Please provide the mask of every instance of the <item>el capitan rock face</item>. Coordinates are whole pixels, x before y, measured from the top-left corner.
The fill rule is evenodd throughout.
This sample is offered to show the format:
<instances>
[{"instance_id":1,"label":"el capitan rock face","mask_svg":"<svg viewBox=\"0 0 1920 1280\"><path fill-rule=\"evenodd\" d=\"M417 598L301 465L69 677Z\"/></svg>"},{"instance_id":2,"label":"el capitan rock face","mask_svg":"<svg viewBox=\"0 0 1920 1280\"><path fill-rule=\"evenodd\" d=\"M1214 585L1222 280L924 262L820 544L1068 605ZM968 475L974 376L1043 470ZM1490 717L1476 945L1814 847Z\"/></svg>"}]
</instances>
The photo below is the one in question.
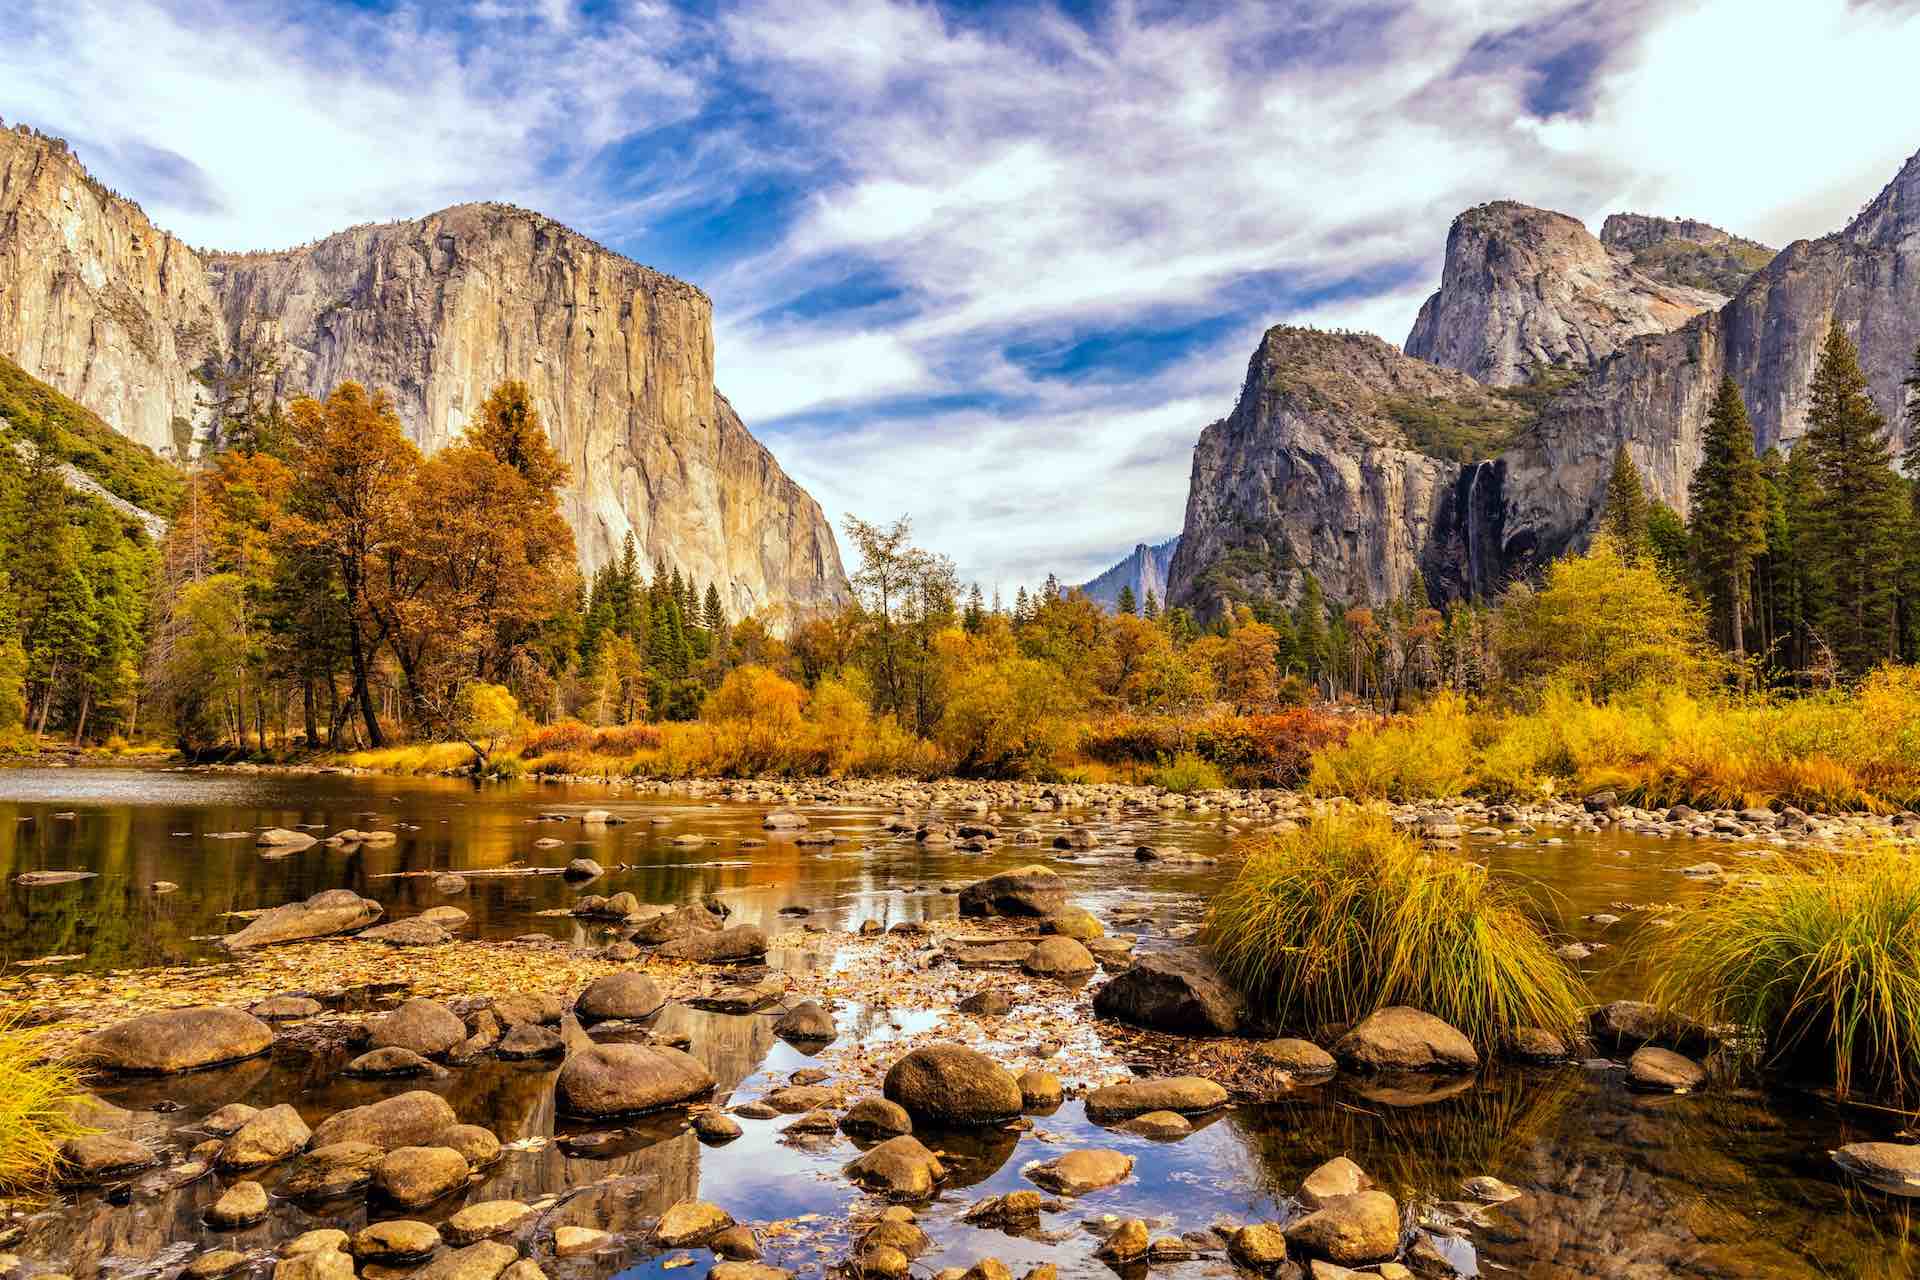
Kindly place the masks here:
<instances>
[{"instance_id":1,"label":"el capitan rock face","mask_svg":"<svg viewBox=\"0 0 1920 1280\"><path fill-rule=\"evenodd\" d=\"M1509 201L1497 201L1461 213L1450 229L1440 289L1424 303L1405 345L1406 354L1466 373L1492 386L1525 384L1537 367L1587 369L1642 334L1667 332L1725 301L1724 294L1658 279L1632 267L1630 251L1609 249L1573 217Z\"/></svg>"},{"instance_id":2,"label":"el capitan rock face","mask_svg":"<svg viewBox=\"0 0 1920 1280\"><path fill-rule=\"evenodd\" d=\"M0 343L26 370L93 408L118 430L156 449L183 448L182 425L202 416L192 374L214 351L259 349L280 357L280 394L321 393L350 378L390 393L411 436L429 452L453 440L492 387L509 378L527 381L556 449L573 471L561 503L588 569L613 559L631 530L647 567L677 568L700 583L714 582L731 616L844 600L848 588L833 536L817 503L786 475L715 388L711 303L696 287L630 261L541 215L496 203L463 205L410 221L358 227L285 253L199 254L152 226L136 206L94 183L64 144L21 130L0 130Z\"/></svg>"}]
</instances>

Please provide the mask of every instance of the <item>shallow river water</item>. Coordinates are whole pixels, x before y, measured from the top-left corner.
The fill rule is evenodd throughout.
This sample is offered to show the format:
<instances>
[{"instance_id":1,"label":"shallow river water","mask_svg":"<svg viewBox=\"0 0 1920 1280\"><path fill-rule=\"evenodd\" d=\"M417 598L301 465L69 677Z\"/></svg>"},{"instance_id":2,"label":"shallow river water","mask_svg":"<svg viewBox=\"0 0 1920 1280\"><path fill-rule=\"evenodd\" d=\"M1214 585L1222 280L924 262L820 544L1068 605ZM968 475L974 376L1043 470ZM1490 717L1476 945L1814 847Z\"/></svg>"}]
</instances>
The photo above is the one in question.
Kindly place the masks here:
<instances>
[{"instance_id":1,"label":"shallow river water","mask_svg":"<svg viewBox=\"0 0 1920 1280\"><path fill-rule=\"evenodd\" d=\"M1050 1261L1065 1274L1106 1275L1085 1222L1107 1214L1146 1217L1162 1235L1299 1212L1288 1196L1316 1163L1345 1153L1450 1237L1445 1251L1467 1273L1532 1277L1902 1277L1916 1274L1920 1235L1909 1202L1861 1190L1835 1170L1828 1151L1844 1142L1892 1137L1902 1117L1839 1108L1812 1094L1711 1091L1675 1098L1630 1093L1616 1064L1491 1070L1473 1079L1408 1091L1339 1078L1265 1106L1229 1108L1175 1143L1098 1129L1073 1100L1025 1133L920 1136L952 1157L953 1176L920 1218L936 1243L917 1275L995 1255L1015 1269ZM0 771L0 956L10 973L33 972L56 1004L61 974L214 960L208 940L243 923L229 916L343 886L383 902L392 920L447 902L419 872L555 866L589 855L609 870L593 892L633 891L644 903L686 903L717 894L741 921L791 928L794 908L827 931L954 915L949 886L1034 860L1052 859L1079 903L1105 919L1121 913L1145 951L1190 933L1231 862L1232 829L1220 815L1031 815L1044 829L1084 821L1110 851L1070 858L1005 841L984 855L927 850L876 831L879 808L807 807L810 820L848 837L824 852L760 830L766 807L531 783L479 789L454 781L70 769ZM556 1200L542 1222L636 1231L672 1202L698 1195L761 1227L768 1261L813 1276L847 1256L847 1216L872 1209L839 1172L856 1148L843 1136L797 1142L777 1121L745 1121L741 1139L708 1148L674 1111L583 1140L553 1109L553 1064L485 1062L427 1081L354 1081L338 1076L341 1054L276 1052L272 1056L192 1075L110 1084L101 1096L134 1113L135 1135L191 1147L198 1119L228 1102L293 1103L310 1121L386 1094L425 1086L515 1148L466 1194L413 1216L436 1222L481 1199ZM1466 853L1530 884L1570 939L1606 946L1580 965L1601 997L1634 996L1645 986L1629 944L1647 908L1701 892L1679 869L1707 859L1736 866L1742 845L1546 831L1467 839ZM14 1210L0 1237L30 1273L170 1275L205 1247L259 1250L263 1275L274 1244L308 1227L364 1224L364 1202L310 1211L284 1204L259 1228L213 1234L199 1220L222 1186L206 1177L176 1190L104 1189ZM981 1196L1024 1187L1023 1166L1081 1144L1118 1148L1138 1161L1129 1182L1070 1204L1027 1238L965 1226L958 1214ZM772 1034L772 1014L727 1016L670 1004L653 1032L684 1032L732 1104L769 1092L811 1059ZM590 945L594 927L558 914L581 889L546 876L474 877L456 904L474 917L462 936L503 939L537 932ZM263 857L251 834L264 826L394 830L394 844ZM842 1039L875 1048L958 1015L844 1005L835 1011ZM707 1254L634 1252L616 1260L541 1261L554 1276L665 1275ZM1460 1205L1460 1180L1481 1173L1505 1179L1525 1195L1494 1210ZM1131 858L1141 842L1218 855L1218 867L1158 869ZM604 806L629 820L597 834L538 815ZM96 871L92 879L28 888L16 876L39 870ZM1223 1258L1154 1267L1174 1277L1231 1273ZM774 955L775 964L834 964L831 945ZM692 850L671 843L687 833L711 838ZM1005 978L1017 1001L1030 979Z\"/></svg>"}]
</instances>

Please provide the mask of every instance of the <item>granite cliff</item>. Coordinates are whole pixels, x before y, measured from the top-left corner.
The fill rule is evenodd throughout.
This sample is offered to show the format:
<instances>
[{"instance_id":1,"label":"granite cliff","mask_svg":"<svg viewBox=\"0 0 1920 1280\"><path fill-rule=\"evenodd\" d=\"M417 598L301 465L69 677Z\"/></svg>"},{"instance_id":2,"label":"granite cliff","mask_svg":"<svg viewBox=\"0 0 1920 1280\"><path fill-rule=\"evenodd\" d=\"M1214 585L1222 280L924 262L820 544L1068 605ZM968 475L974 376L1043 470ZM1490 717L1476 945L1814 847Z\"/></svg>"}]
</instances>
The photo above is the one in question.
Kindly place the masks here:
<instances>
[{"instance_id":1,"label":"granite cliff","mask_svg":"<svg viewBox=\"0 0 1920 1280\"><path fill-rule=\"evenodd\" d=\"M430 451L453 439L492 386L509 377L528 382L557 450L574 473L562 505L589 570L615 556L631 531L649 567L675 568L718 586L730 612L785 611L844 600L848 588L831 529L817 504L751 435L715 387L711 303L696 287L639 265L536 213L499 204L465 204L414 220L354 228L286 253L198 253L151 225L138 206L95 183L63 143L19 129L0 131L0 350L144 445L185 453L202 410L194 371L224 353L256 350L276 357L281 395L321 392L348 378L389 391L413 439Z\"/></svg>"},{"instance_id":2,"label":"granite cliff","mask_svg":"<svg viewBox=\"0 0 1920 1280\"><path fill-rule=\"evenodd\" d=\"M1610 245L1600 245L1575 221L1506 203L1469 211L1453 224L1443 288L1424 306L1405 355L1375 338L1276 328L1265 336L1233 414L1205 429L1195 451L1185 527L1171 573L1171 601L1212 613L1223 600L1265 594L1296 598L1302 570L1313 570L1332 599L1378 603L1402 594L1418 572L1432 598L1487 594L1591 536L1614 449L1625 446L1653 495L1684 513L1712 392L1727 373L1743 387L1759 448L1790 447L1804 434L1807 388L1821 339L1836 318L1853 338L1896 446L1904 443L1904 380L1920 339L1920 154L1840 232L1788 246L1747 277L1732 297L1687 317L1652 308L1652 299L1679 296L1632 260L1653 246L1671 270L1703 270L1674 244L1705 244L1711 261L1772 252L1699 224L1622 215L1608 221ZM1583 327L1585 317L1605 313L1613 323ZM1609 279L1625 293L1594 293Z\"/></svg>"},{"instance_id":3,"label":"granite cliff","mask_svg":"<svg viewBox=\"0 0 1920 1280\"><path fill-rule=\"evenodd\" d=\"M1178 536L1158 544L1138 544L1129 555L1093 579L1077 588L1107 609L1117 608L1121 590L1128 587L1132 590L1137 607L1144 609L1150 592L1156 601L1163 603L1168 599L1168 573L1179 542Z\"/></svg>"},{"instance_id":4,"label":"granite cliff","mask_svg":"<svg viewBox=\"0 0 1920 1280\"><path fill-rule=\"evenodd\" d=\"M1693 316L1726 302L1725 295L1659 279L1633 267L1629 250L1608 248L1574 217L1502 200L1469 210L1456 217L1449 233L1440 289L1424 303L1405 344L1406 354L1463 372L1493 386L1525 383L1539 367L1585 369L1617 351L1637 335L1672 331Z\"/></svg>"}]
</instances>

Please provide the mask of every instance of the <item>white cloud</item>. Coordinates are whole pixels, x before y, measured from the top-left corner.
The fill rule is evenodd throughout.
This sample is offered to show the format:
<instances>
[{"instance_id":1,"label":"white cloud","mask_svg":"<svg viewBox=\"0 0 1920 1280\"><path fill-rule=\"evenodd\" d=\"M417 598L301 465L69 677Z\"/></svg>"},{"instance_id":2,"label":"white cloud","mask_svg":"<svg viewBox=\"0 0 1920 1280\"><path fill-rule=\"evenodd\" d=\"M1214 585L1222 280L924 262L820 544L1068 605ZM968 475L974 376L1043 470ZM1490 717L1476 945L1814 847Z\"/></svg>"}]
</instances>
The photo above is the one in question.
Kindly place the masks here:
<instances>
[{"instance_id":1,"label":"white cloud","mask_svg":"<svg viewBox=\"0 0 1920 1280\"><path fill-rule=\"evenodd\" d=\"M143 201L156 221L195 243L224 248L276 247L315 238L357 222L415 215L466 199L506 199L569 213L568 169L607 143L655 121L681 116L698 100L697 80L659 57L681 30L680 20L659 3L627 4L620 21L584 30L567 2L479 7L461 14L468 27L452 29L452 11L426 3L355 17L336 12L305 26L287 24L278 6L183 7L154 0L27 0L0 46L0 113L67 136L98 175ZM211 200L178 201L148 190L139 145L171 152L208 177Z\"/></svg>"}]
</instances>

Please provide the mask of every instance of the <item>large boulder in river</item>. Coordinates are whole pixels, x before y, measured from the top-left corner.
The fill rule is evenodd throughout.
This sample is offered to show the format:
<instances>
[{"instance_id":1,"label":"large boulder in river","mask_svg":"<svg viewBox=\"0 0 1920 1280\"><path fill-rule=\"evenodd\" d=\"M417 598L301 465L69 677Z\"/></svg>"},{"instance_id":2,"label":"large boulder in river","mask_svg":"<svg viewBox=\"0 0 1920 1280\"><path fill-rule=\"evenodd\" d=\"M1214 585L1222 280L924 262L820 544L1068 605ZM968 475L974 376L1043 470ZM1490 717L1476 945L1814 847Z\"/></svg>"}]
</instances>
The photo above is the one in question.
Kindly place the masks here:
<instances>
[{"instance_id":1,"label":"large boulder in river","mask_svg":"<svg viewBox=\"0 0 1920 1280\"><path fill-rule=\"evenodd\" d=\"M1095 1013L1139 1026L1177 1034L1226 1036L1242 1033L1252 1019L1244 997L1222 977L1208 956L1194 949L1137 956L1130 968L1107 983L1094 997Z\"/></svg>"},{"instance_id":2,"label":"large boulder in river","mask_svg":"<svg viewBox=\"0 0 1920 1280\"><path fill-rule=\"evenodd\" d=\"M1005 1123L1021 1115L1024 1098L1016 1078L992 1058L963 1046L947 1044L916 1049L895 1062L884 1077L884 1097L899 1104L917 1121L955 1127L975 1127Z\"/></svg>"},{"instance_id":3,"label":"large boulder in river","mask_svg":"<svg viewBox=\"0 0 1920 1280\"><path fill-rule=\"evenodd\" d=\"M464 1022L443 1004L422 998L410 999L373 1024L370 1045L375 1049L391 1047L403 1048L427 1057L443 1055L463 1042L468 1035Z\"/></svg>"},{"instance_id":4,"label":"large boulder in river","mask_svg":"<svg viewBox=\"0 0 1920 1280\"><path fill-rule=\"evenodd\" d=\"M753 925L740 925L712 932L695 932L661 945L654 954L663 957L684 959L711 963L724 963L764 957L769 946L763 929Z\"/></svg>"},{"instance_id":5,"label":"large boulder in river","mask_svg":"<svg viewBox=\"0 0 1920 1280\"><path fill-rule=\"evenodd\" d=\"M911 1135L900 1135L881 1142L845 1166L844 1172L862 1189L897 1200L921 1200L930 1198L946 1175L946 1169L938 1157Z\"/></svg>"},{"instance_id":6,"label":"large boulder in river","mask_svg":"<svg viewBox=\"0 0 1920 1280\"><path fill-rule=\"evenodd\" d=\"M1692 1056L1704 1056L1710 1048L1708 1035L1700 1025L1645 1001L1618 1000L1595 1008L1589 1012L1589 1028L1593 1039L1605 1051L1628 1054L1645 1045L1653 1044Z\"/></svg>"},{"instance_id":7,"label":"large boulder in river","mask_svg":"<svg viewBox=\"0 0 1920 1280\"><path fill-rule=\"evenodd\" d=\"M654 1111L705 1096L716 1086L712 1075L699 1060L684 1052L663 1046L614 1042L571 1053L560 1068L555 1087L560 1109L567 1114L595 1118Z\"/></svg>"},{"instance_id":8,"label":"large boulder in river","mask_svg":"<svg viewBox=\"0 0 1920 1280\"><path fill-rule=\"evenodd\" d=\"M1400 1208L1393 1197L1381 1191L1369 1190L1331 1200L1325 1206L1288 1224L1283 1233L1292 1251L1347 1267L1390 1260L1398 1252L1401 1226Z\"/></svg>"},{"instance_id":9,"label":"large boulder in river","mask_svg":"<svg viewBox=\"0 0 1920 1280\"><path fill-rule=\"evenodd\" d=\"M582 1019L590 1021L617 1019L643 1019L659 1011L666 1002L653 978L639 972L623 971L598 978L586 987L575 1002L574 1009Z\"/></svg>"},{"instance_id":10,"label":"large boulder in river","mask_svg":"<svg viewBox=\"0 0 1920 1280\"><path fill-rule=\"evenodd\" d=\"M401 1147L427 1145L458 1121L448 1103L438 1095L424 1090L415 1090L333 1114L314 1129L310 1146L315 1152L334 1143L365 1143L386 1151Z\"/></svg>"},{"instance_id":11,"label":"large boulder in river","mask_svg":"<svg viewBox=\"0 0 1920 1280\"><path fill-rule=\"evenodd\" d=\"M304 901L275 907L255 918L239 931L220 940L220 944L231 951L350 933L367 927L381 916L383 909L380 903L362 897L350 890L336 889L314 894Z\"/></svg>"},{"instance_id":12,"label":"large boulder in river","mask_svg":"<svg viewBox=\"0 0 1920 1280\"><path fill-rule=\"evenodd\" d=\"M1045 917L1061 913L1066 907L1066 885L1058 874L1043 865L1031 864L978 881L963 888L958 898L959 914L973 916Z\"/></svg>"},{"instance_id":13,"label":"large boulder in river","mask_svg":"<svg viewBox=\"0 0 1920 1280\"><path fill-rule=\"evenodd\" d=\"M82 1039L77 1055L86 1065L127 1072L160 1074L186 1071L257 1056L271 1048L274 1034L267 1023L239 1009L209 1006L152 1013L121 1022Z\"/></svg>"},{"instance_id":14,"label":"large boulder in river","mask_svg":"<svg viewBox=\"0 0 1920 1280\"><path fill-rule=\"evenodd\" d=\"M1477 1069L1480 1057L1471 1042L1454 1027L1433 1015L1405 1006L1391 1006L1371 1013L1336 1043L1332 1052L1342 1065L1358 1071L1422 1071L1465 1072Z\"/></svg>"}]
</instances>

